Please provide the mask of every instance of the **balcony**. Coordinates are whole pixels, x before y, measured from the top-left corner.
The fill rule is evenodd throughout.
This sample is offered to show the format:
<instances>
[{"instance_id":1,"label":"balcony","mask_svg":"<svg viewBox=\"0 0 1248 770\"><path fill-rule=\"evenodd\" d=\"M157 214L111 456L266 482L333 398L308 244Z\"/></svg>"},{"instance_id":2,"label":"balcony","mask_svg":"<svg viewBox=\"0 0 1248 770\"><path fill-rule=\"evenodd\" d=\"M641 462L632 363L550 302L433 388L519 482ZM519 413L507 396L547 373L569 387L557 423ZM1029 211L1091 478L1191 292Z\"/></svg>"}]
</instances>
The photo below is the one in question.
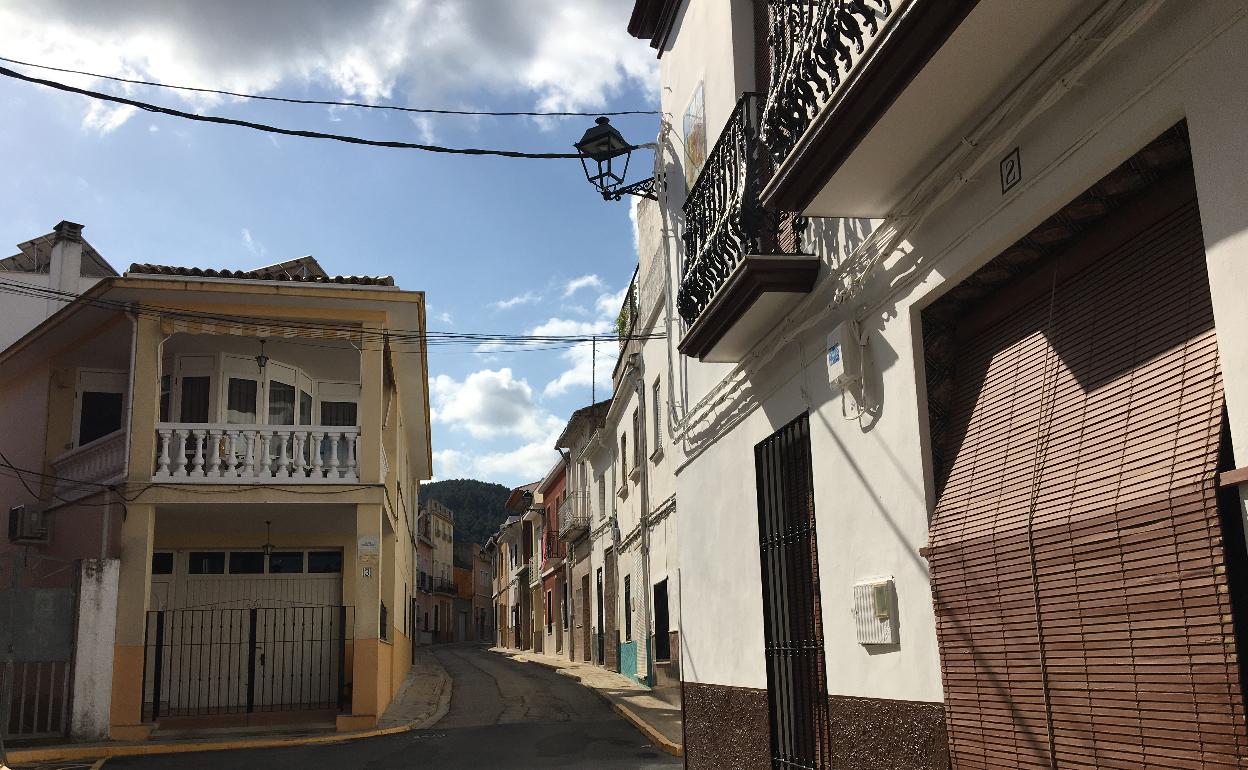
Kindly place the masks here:
<instances>
[{"instance_id":1,"label":"balcony","mask_svg":"<svg viewBox=\"0 0 1248 770\"><path fill-rule=\"evenodd\" d=\"M970 164L977 148L992 146L972 128L980 125L1031 77L1052 78L1130 24L1140 10L1138 3L1108 4L1071 0L1020 3L1004 0L848 0L801 4L790 1L768 3L769 84L760 132L776 168L761 194L765 205L811 216L881 218L911 210L920 183L953 157ZM1019 118L1043 98L1050 81L1008 109ZM1055 57L1067 63L1051 68ZM992 120L1010 122L999 115Z\"/></svg>"},{"instance_id":2,"label":"balcony","mask_svg":"<svg viewBox=\"0 0 1248 770\"><path fill-rule=\"evenodd\" d=\"M527 568L529 583L530 587L539 585L541 581L541 572L539 568L538 557L534 555L529 558Z\"/></svg>"},{"instance_id":3,"label":"balcony","mask_svg":"<svg viewBox=\"0 0 1248 770\"><path fill-rule=\"evenodd\" d=\"M559 509L558 516L559 527L558 535L561 540L568 541L574 540L584 534L589 529L589 500L588 493L584 491L575 491L569 493Z\"/></svg>"},{"instance_id":4,"label":"balcony","mask_svg":"<svg viewBox=\"0 0 1248 770\"><path fill-rule=\"evenodd\" d=\"M704 361L737 363L793 303L812 288L820 263L813 255L797 253L805 223L800 217L765 210L758 199L766 163L759 138L759 95L748 93L741 97L708 157L684 204L685 269L676 300L677 310L689 328L679 346L681 353Z\"/></svg>"},{"instance_id":5,"label":"balcony","mask_svg":"<svg viewBox=\"0 0 1248 770\"><path fill-rule=\"evenodd\" d=\"M126 432L123 428L64 453L51 461L52 475L57 478L54 493L57 502L70 502L84 497L100 490L102 485L121 479L124 474L126 462Z\"/></svg>"},{"instance_id":6,"label":"balcony","mask_svg":"<svg viewBox=\"0 0 1248 770\"><path fill-rule=\"evenodd\" d=\"M440 578L433 582L433 592L441 594L456 594L458 590L456 584L451 580Z\"/></svg>"},{"instance_id":7,"label":"balcony","mask_svg":"<svg viewBox=\"0 0 1248 770\"><path fill-rule=\"evenodd\" d=\"M153 479L165 482L208 483L270 483L274 481L315 484L354 483L360 480L357 453L360 431L359 427L167 423L157 423L157 456Z\"/></svg>"}]
</instances>

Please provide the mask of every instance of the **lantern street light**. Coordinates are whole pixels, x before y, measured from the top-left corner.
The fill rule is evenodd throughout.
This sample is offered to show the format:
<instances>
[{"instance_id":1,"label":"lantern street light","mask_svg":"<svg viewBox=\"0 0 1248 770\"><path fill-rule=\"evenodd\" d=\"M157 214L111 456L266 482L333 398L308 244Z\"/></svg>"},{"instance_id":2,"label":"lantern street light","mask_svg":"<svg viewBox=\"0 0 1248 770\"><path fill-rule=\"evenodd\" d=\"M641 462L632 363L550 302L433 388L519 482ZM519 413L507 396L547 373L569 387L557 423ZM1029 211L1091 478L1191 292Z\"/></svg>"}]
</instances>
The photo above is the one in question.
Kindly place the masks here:
<instances>
[{"instance_id":1,"label":"lantern street light","mask_svg":"<svg viewBox=\"0 0 1248 770\"><path fill-rule=\"evenodd\" d=\"M573 145L578 151L588 181L600 192L604 200L620 200L624 195L629 194L656 200L654 177L629 184L624 184L633 148L610 123L608 118L604 116L596 119L595 125L586 131L581 140ZM592 168L589 161L595 164Z\"/></svg>"}]
</instances>

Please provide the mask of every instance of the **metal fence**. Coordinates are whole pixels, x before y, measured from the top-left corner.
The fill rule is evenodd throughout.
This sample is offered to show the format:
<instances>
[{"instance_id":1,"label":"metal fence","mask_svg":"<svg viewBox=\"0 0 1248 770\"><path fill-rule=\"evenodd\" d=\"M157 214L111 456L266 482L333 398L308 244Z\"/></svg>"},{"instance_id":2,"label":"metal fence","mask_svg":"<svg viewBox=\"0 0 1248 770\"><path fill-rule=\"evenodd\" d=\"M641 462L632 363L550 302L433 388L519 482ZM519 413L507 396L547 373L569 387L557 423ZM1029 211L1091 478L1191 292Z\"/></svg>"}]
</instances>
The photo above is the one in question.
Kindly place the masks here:
<instances>
[{"instance_id":1,"label":"metal fence","mask_svg":"<svg viewBox=\"0 0 1248 770\"><path fill-rule=\"evenodd\" d=\"M70 661L58 661L8 662L0 664L0 714L4 736L8 738L32 739L61 736L68 730L70 707Z\"/></svg>"},{"instance_id":2,"label":"metal fence","mask_svg":"<svg viewBox=\"0 0 1248 770\"><path fill-rule=\"evenodd\" d=\"M190 716L294 710L347 709L350 704L346 667L348 656L347 646L353 641L354 608L349 606L323 606L237 609L186 609L148 612L144 667L144 718L154 721L164 716Z\"/></svg>"}]
</instances>

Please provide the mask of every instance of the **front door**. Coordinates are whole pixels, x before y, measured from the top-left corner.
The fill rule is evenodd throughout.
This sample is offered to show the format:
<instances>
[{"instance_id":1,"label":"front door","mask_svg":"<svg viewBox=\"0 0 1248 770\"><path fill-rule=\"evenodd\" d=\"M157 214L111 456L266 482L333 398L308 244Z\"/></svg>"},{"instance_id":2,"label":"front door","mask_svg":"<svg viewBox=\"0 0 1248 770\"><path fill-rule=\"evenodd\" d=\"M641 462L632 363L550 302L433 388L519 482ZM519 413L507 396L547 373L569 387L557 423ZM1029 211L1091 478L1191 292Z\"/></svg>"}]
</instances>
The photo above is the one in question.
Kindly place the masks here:
<instances>
[{"instance_id":1,"label":"front door","mask_svg":"<svg viewBox=\"0 0 1248 770\"><path fill-rule=\"evenodd\" d=\"M822 631L812 468L808 415L802 415L756 446L755 455L766 666L767 674L772 767L821 769L830 767L829 718Z\"/></svg>"}]
</instances>

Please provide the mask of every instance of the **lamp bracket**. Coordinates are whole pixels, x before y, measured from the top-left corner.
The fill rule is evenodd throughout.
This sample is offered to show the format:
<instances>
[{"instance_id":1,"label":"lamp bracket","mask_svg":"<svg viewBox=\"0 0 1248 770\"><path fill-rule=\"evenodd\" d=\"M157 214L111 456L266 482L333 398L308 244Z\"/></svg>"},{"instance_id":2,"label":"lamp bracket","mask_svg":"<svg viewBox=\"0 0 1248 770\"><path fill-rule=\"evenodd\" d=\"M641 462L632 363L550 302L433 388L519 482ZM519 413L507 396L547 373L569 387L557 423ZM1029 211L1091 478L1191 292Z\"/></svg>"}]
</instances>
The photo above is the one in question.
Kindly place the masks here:
<instances>
[{"instance_id":1,"label":"lamp bracket","mask_svg":"<svg viewBox=\"0 0 1248 770\"><path fill-rule=\"evenodd\" d=\"M656 182L654 176L628 185L602 192L604 200L620 201L624 195L629 194L657 201Z\"/></svg>"}]
</instances>

